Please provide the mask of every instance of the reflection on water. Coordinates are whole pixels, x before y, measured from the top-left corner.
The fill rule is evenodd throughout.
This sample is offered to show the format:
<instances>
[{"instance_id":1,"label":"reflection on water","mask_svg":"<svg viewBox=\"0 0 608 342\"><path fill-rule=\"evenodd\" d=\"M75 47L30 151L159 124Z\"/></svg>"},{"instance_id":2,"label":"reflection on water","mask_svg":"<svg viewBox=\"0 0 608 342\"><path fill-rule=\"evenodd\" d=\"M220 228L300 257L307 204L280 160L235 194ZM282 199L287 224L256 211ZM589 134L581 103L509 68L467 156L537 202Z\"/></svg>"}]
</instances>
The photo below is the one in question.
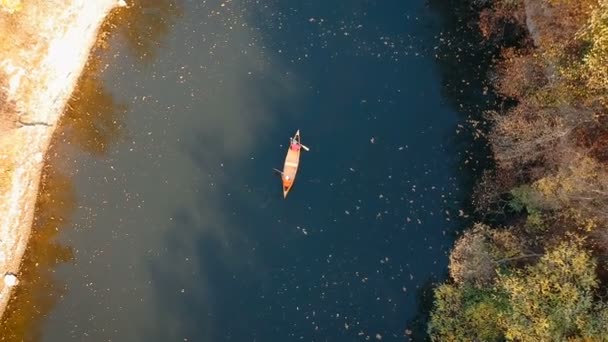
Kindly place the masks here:
<instances>
[{"instance_id":1,"label":"reflection on water","mask_svg":"<svg viewBox=\"0 0 608 342\"><path fill-rule=\"evenodd\" d=\"M134 54L137 60L143 62L151 62L154 58L158 49L162 46L161 42L161 38L166 36L175 20L181 16L183 11L179 0L134 0L128 1L129 7L126 9L119 9L106 26L111 32L115 32L121 36L128 46L129 53Z\"/></svg>"},{"instance_id":2,"label":"reflection on water","mask_svg":"<svg viewBox=\"0 0 608 342\"><path fill-rule=\"evenodd\" d=\"M91 58L87 65L87 69L80 78L76 89L67 106L61 121L62 128L59 136L67 136L68 144L73 144L86 152L96 155L105 155L110 144L120 138L124 130L123 120L128 107L126 105L117 103L111 93L105 88L100 80L101 60L97 58Z\"/></svg>"},{"instance_id":3,"label":"reflection on water","mask_svg":"<svg viewBox=\"0 0 608 342\"><path fill-rule=\"evenodd\" d=\"M74 212L76 198L71 178L57 166L60 160L67 158L67 154L60 151L55 145L59 140L94 155L104 155L110 143L118 138L122 132L122 121L127 107L116 103L111 95L100 83L100 60L93 58L80 78L74 95L69 101L59 129L55 134L53 147L49 151L50 159L55 161L47 164L43 172L41 187L37 200L32 231L20 272L22 281L15 291L4 316L0 328L1 341L36 341L40 339L40 331L45 317L52 309L63 292L64 285L52 275L58 264L73 261L72 247L60 245L56 240L60 231L70 226L69 218Z\"/></svg>"},{"instance_id":4,"label":"reflection on water","mask_svg":"<svg viewBox=\"0 0 608 342\"><path fill-rule=\"evenodd\" d=\"M74 257L72 248L58 244L55 240L60 230L69 224L69 218L75 207L75 198L74 191L70 178L63 174L50 164L45 168L40 192L36 205L35 217L29 242L21 267L20 274L22 281L13 294L1 323L0 330L1 341L38 341L41 336L41 329L44 317L53 307L63 292L63 284L53 276L53 270L58 264L73 261Z\"/></svg>"}]
</instances>

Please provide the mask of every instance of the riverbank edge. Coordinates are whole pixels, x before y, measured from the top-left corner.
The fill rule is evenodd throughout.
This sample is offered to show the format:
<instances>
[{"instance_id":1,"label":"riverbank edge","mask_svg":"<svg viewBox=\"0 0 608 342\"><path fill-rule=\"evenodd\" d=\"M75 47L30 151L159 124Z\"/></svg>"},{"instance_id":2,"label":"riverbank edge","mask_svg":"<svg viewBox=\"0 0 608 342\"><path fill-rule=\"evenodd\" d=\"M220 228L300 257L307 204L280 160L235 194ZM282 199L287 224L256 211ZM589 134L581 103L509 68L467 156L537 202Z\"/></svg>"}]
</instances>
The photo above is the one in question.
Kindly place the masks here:
<instances>
[{"instance_id":1,"label":"riverbank edge","mask_svg":"<svg viewBox=\"0 0 608 342\"><path fill-rule=\"evenodd\" d=\"M41 63L28 68L14 68L13 70L5 70L11 79L12 92L18 103L20 91L27 91L30 95L15 115L19 117L21 125L2 136L4 139L11 139L19 147L9 152L3 150L4 158L11 159L15 166L11 173L7 192L2 197L5 204L0 207L0 271L3 277L7 273L19 274L19 267L28 243L33 221L36 203L45 157L51 142L51 139L57 127L66 105L75 88L78 80L86 65L91 51L97 40L100 28L113 9L125 4L118 0L73 0L62 6L53 18L44 18L57 24L51 32L41 32L40 36L45 38L49 44ZM13 289L0 281L0 319L6 310ZM19 88L19 81L24 73L43 77L36 77L37 82L26 90ZM8 73L16 69L22 72Z\"/></svg>"}]
</instances>

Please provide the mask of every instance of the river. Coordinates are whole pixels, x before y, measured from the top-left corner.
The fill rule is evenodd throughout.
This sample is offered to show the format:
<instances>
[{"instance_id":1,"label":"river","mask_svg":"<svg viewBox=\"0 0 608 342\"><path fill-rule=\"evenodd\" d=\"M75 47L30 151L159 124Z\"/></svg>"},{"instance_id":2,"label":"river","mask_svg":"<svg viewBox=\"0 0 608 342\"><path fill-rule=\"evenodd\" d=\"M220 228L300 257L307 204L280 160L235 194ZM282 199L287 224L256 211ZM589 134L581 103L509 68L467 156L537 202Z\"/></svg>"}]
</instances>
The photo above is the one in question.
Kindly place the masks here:
<instances>
[{"instance_id":1,"label":"river","mask_svg":"<svg viewBox=\"0 0 608 342\"><path fill-rule=\"evenodd\" d=\"M14 317L13 338L40 341L403 341L405 336L425 333L415 324L423 314L424 294L434 282L446 279L448 252L468 213L466 203L472 173L465 120L484 105L479 74L460 79L472 66L459 66L463 53L450 30L458 26L448 17L458 15L451 7L421 0L286 1L189 1L151 0L115 17L107 45L91 63L65 116L63 127L57 138L28 258L21 298L29 298ZM271 169L282 167L289 138L298 128L310 152L303 153L296 183L286 200L282 199L280 179Z\"/></svg>"}]
</instances>

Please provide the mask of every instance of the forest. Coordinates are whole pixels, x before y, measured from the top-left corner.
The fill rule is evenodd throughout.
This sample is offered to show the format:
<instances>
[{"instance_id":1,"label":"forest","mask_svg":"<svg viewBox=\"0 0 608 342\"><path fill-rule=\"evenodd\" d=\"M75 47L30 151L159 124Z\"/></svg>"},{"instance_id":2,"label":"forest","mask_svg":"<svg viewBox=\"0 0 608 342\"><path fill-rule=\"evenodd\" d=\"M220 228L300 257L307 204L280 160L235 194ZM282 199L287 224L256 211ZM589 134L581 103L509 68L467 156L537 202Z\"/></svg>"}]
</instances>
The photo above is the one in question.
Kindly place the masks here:
<instances>
[{"instance_id":1,"label":"forest","mask_svg":"<svg viewBox=\"0 0 608 342\"><path fill-rule=\"evenodd\" d=\"M608 281L608 122L608 0L498 0L494 1L471 1L471 6L479 7L478 25L480 33L489 43L501 45L501 51L488 77L501 101L499 108L483 113L489 126L486 136L494 163L478 180L472 197L477 222L458 238L449 257L450 280L435 287L433 307L427 329L432 341L608 341L608 301L606 297ZM513 35L518 32L523 32L513 44Z\"/></svg>"}]
</instances>

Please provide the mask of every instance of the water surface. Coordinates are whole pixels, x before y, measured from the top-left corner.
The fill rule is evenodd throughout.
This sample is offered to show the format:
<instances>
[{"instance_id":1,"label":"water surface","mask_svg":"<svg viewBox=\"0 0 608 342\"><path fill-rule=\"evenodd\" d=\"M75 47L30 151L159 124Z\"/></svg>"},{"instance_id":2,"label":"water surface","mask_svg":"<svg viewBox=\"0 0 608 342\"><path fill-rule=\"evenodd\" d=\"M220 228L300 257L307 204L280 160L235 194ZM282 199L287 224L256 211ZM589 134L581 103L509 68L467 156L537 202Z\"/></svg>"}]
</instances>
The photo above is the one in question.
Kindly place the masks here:
<instances>
[{"instance_id":1,"label":"water surface","mask_svg":"<svg viewBox=\"0 0 608 342\"><path fill-rule=\"evenodd\" d=\"M93 74L68 113L63 133L58 139L60 160L55 167L70 179L75 203L61 228L57 242L73 252L66 262L49 266L62 293L42 323L40 341L311 341L402 340L409 323L420 314L420 291L446 274L447 257L464 199L462 157L457 132L463 121L459 106L445 94L445 65L437 63L445 25L437 12L424 1L188 1L180 3L158 0L137 6L114 19L119 27L109 39ZM271 170L282 166L289 138L298 128L310 152L303 154L296 184L286 200L282 198L280 180Z\"/></svg>"}]
</instances>

